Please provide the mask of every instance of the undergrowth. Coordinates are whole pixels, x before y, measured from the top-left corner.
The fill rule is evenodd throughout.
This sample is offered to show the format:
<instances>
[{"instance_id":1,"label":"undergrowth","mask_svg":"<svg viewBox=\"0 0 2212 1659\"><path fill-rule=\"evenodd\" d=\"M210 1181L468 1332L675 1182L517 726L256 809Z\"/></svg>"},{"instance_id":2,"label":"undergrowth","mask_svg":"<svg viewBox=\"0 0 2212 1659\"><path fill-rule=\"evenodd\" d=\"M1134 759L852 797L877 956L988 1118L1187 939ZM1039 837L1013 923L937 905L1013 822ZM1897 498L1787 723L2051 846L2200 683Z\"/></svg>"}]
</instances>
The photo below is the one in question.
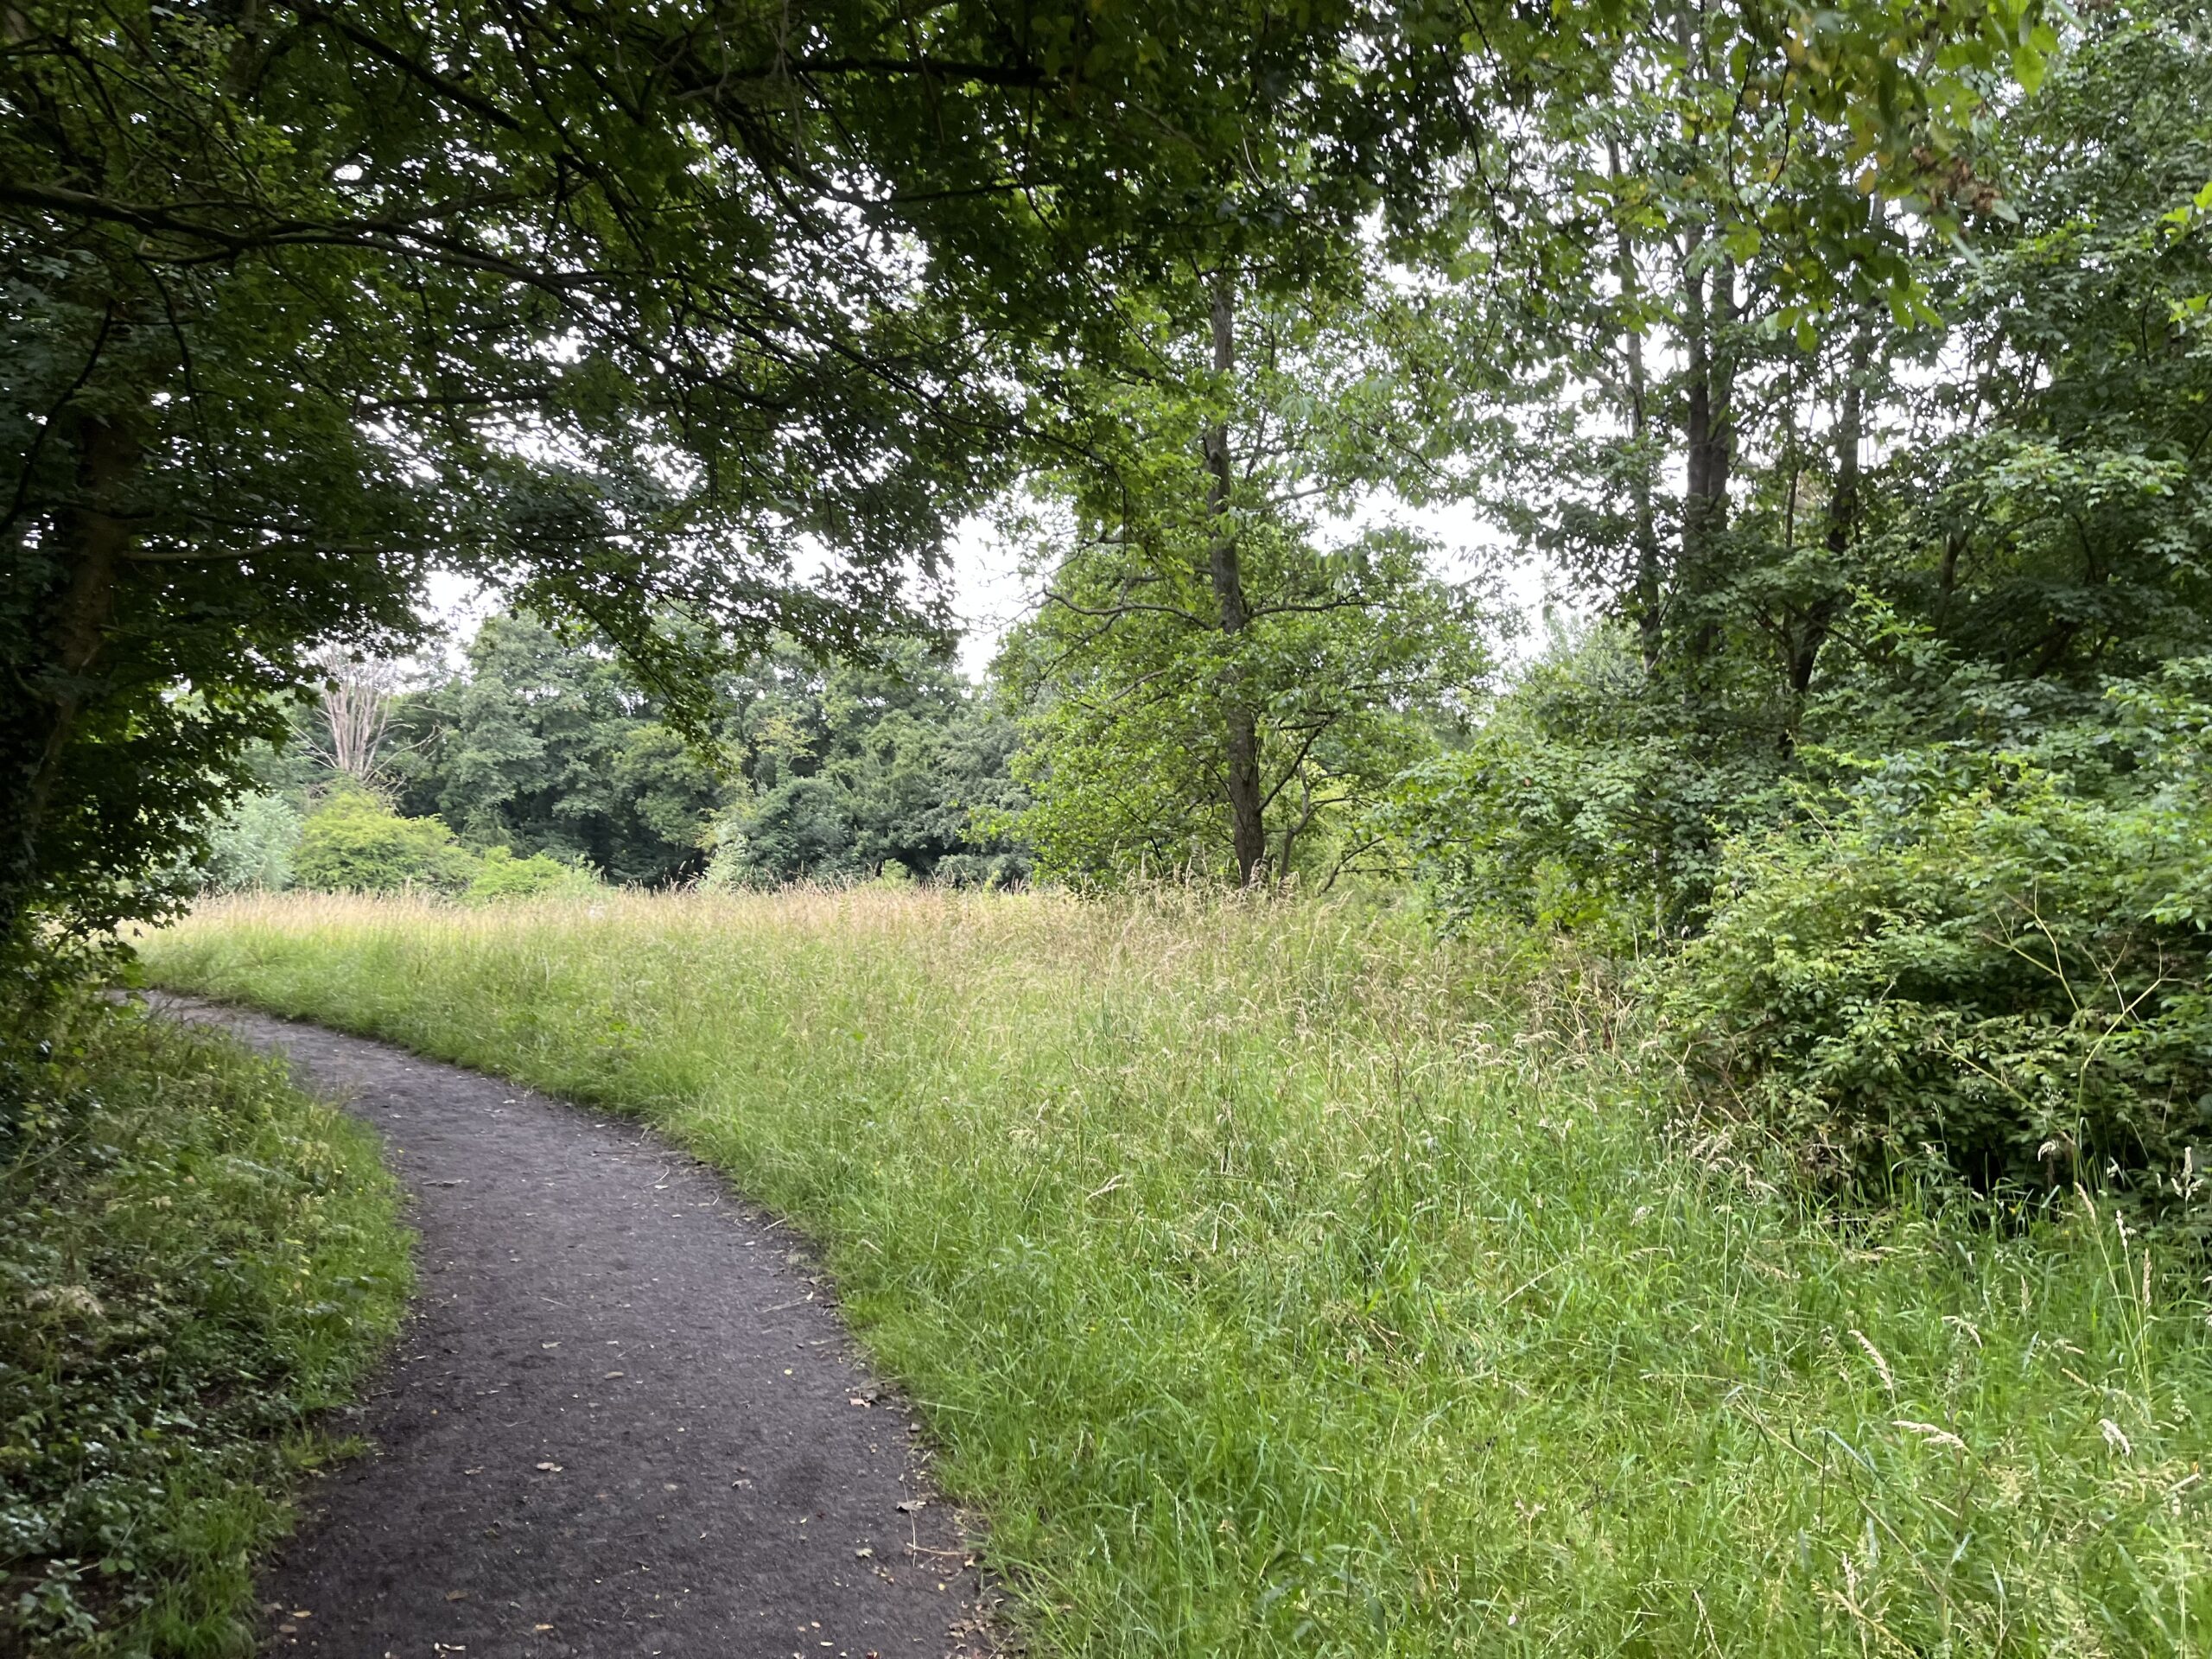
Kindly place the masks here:
<instances>
[{"instance_id":1,"label":"undergrowth","mask_svg":"<svg viewBox=\"0 0 2212 1659\"><path fill-rule=\"evenodd\" d=\"M407 1237L397 1223L397 1194L369 1134L289 1085L281 1070L225 1039L123 1009L86 1006L61 1019L37 1065L41 1086L0 1141L0 1654L230 1656L251 1652L255 1558L289 1523L289 1491L301 1471L344 1449L314 1414L343 1401L397 1326L408 1282Z\"/></svg>"},{"instance_id":2,"label":"undergrowth","mask_svg":"<svg viewBox=\"0 0 2212 1659\"><path fill-rule=\"evenodd\" d=\"M1997 1231L1930 1198L1844 1221L1801 1199L1785 1172L1719 1157L1677 1132L1656 1063L1618 1050L1573 976L1514 940L1438 940L1410 917L1347 906L861 893L716 897L620 895L474 912L423 902L289 899L218 903L146 946L163 981L366 1032L652 1119L822 1240L865 1342L925 1406L954 1493L985 1510L1032 1648L1041 1655L2172 1655L2212 1646L2212 1506L2202 1465L2212 1408L2212 1342L2198 1260L2166 1255L2087 1194L2065 1214Z\"/></svg>"}]
</instances>

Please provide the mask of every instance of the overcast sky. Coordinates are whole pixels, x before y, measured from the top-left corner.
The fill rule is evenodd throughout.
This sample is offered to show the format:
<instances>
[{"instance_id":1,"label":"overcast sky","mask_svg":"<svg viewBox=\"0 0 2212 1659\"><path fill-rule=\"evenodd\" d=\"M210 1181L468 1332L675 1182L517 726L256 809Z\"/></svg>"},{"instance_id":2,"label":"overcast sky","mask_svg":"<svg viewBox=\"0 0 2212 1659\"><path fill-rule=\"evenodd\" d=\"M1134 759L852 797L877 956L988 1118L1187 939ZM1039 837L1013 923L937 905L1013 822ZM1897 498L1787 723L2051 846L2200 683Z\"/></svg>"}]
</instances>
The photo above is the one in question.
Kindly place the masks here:
<instances>
[{"instance_id":1,"label":"overcast sky","mask_svg":"<svg viewBox=\"0 0 2212 1659\"><path fill-rule=\"evenodd\" d=\"M963 524L948 548L956 613L963 629L960 665L971 678L981 678L1007 629L1026 614L1036 597L1020 579L1020 550L1000 542L982 519ZM1433 536L1440 549L1440 574L1455 580L1474 576L1502 541L1466 505L1423 510L1400 508L1396 518ZM499 602L468 579L442 572L432 576L429 593L431 608L448 624L457 645ZM1518 656L1541 639L1540 613L1547 598L1547 574L1540 565L1525 560L1507 567L1503 601L1522 615L1524 626L1518 640L1506 645L1508 657Z\"/></svg>"}]
</instances>

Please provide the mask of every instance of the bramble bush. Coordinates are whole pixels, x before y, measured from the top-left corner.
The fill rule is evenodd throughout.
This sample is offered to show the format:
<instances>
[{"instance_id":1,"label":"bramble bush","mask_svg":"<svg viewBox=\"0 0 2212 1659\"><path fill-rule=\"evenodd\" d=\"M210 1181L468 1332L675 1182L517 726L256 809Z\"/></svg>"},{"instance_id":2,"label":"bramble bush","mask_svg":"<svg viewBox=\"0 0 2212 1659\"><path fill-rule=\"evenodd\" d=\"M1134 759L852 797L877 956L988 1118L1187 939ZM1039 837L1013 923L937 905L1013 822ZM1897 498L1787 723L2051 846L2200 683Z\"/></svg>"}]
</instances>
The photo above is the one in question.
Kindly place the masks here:
<instances>
[{"instance_id":1,"label":"bramble bush","mask_svg":"<svg viewBox=\"0 0 2212 1659\"><path fill-rule=\"evenodd\" d=\"M1796 827L1739 836L1726 852L1710 926L1662 971L1662 1015L1682 1035L1695 1078L1720 1099L1770 1129L1821 1177L1876 1191L1915 1168L1963 1178L1983 1193L2065 1193L2078 1183L2116 1192L2202 1230L2212 1215L2203 1168L2212 1148L2212 804L2204 787L2211 671L2201 662L2110 697L2110 721L2056 734L2032 753L1940 745L1866 764L1854 784Z\"/></svg>"}]
</instances>

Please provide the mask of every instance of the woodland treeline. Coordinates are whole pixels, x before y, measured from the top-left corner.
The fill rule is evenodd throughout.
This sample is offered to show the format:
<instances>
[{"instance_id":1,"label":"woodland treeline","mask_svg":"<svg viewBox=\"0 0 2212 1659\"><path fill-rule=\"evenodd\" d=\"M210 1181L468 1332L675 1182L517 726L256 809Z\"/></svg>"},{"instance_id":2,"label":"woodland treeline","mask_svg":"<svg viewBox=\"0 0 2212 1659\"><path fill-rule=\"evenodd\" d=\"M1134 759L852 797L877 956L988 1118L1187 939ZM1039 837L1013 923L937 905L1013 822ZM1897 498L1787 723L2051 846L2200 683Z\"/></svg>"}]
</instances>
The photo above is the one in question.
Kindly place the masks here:
<instances>
[{"instance_id":1,"label":"woodland treeline","mask_svg":"<svg viewBox=\"0 0 2212 1659\"><path fill-rule=\"evenodd\" d=\"M1998 1193L2107 1184L2152 1207L2201 1215L2212 1093L2205 942L2212 684L2212 42L2199 6L2126 0L2065 12L2030 1L1689 3L938 4L760 8L27 6L0 54L10 468L4 916L20 959L162 911L238 823L242 792L282 804L316 695L413 647L430 569L493 580L514 607L470 645L466 671L396 700L384 772L331 820L435 822L462 855L632 882L869 876L1119 884L1166 873L1270 893L1313 891L1347 874L1410 882L1449 925L1510 918L1642 968L1644 1001L1707 1096L1770 1122L1819 1178L1877 1192L1916 1166ZM1487 589L1457 580L1407 510L1470 502L1514 557L1548 559L1593 622L1503 673ZM952 676L940 561L951 525L982 512L1027 551L1041 605L1008 636L987 690Z\"/></svg>"},{"instance_id":2,"label":"woodland treeline","mask_svg":"<svg viewBox=\"0 0 2212 1659\"><path fill-rule=\"evenodd\" d=\"M1027 880L1032 864L1017 825L1026 798L1010 774L1017 728L996 702L922 641L896 642L868 664L823 664L779 639L750 668L718 683L721 710L706 745L686 741L604 643L562 634L531 616L494 615L477 626L455 660L407 674L395 665L333 662L327 688L297 711L291 736L257 754L255 786L211 828L207 849L184 877L204 890L431 890L491 898L599 885L757 887L874 880L1001 887Z\"/></svg>"}]
</instances>

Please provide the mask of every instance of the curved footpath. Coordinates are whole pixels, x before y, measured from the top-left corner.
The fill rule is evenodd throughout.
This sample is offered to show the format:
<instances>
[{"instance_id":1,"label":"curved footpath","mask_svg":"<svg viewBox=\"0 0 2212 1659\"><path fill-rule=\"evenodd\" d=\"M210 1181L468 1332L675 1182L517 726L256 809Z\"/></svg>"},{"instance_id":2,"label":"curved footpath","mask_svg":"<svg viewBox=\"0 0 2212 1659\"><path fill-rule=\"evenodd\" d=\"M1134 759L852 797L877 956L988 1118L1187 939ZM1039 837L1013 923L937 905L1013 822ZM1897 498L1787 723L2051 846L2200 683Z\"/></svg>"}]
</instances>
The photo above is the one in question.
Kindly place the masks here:
<instances>
[{"instance_id":1,"label":"curved footpath","mask_svg":"<svg viewBox=\"0 0 2212 1659\"><path fill-rule=\"evenodd\" d=\"M320 1028L164 995L156 1004L172 1015L226 1027L257 1047L287 1054L302 1084L336 1098L383 1134L389 1160L413 1195L421 1292L393 1365L356 1414L372 1452L334 1470L306 1497L301 1528L263 1581L271 1650L340 1659L664 1655L718 1659L937 1659L992 1652L978 1580L955 1516L930 1491L908 1413L866 1375L791 1232L736 1198L715 1173L639 1129L505 1083Z\"/></svg>"}]
</instances>

